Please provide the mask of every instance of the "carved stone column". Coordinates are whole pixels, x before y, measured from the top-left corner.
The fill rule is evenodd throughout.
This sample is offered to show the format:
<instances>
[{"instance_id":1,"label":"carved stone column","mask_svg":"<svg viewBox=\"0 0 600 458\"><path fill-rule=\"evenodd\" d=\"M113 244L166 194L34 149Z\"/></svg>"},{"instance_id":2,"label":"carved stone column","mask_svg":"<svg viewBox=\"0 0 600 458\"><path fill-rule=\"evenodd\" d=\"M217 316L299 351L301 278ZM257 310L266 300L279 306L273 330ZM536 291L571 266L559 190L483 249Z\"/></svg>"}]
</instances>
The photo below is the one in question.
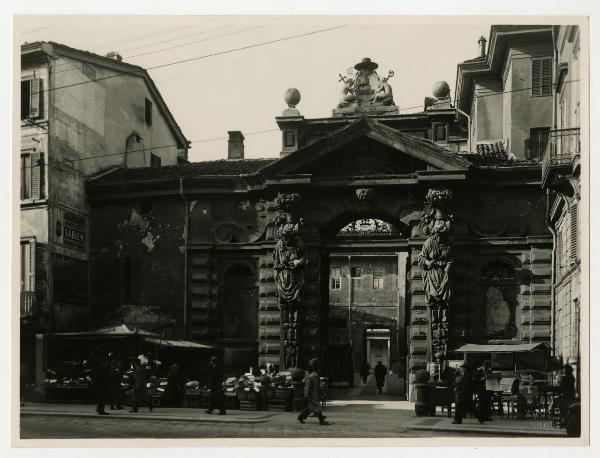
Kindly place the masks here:
<instances>
[{"instance_id":1,"label":"carved stone column","mask_svg":"<svg viewBox=\"0 0 600 458\"><path fill-rule=\"evenodd\" d=\"M298 218L297 211L300 198L298 193L284 194L280 193L277 198L278 215L274 221L273 233L276 243L273 254L275 276L279 309L281 314L282 364L283 368L297 367L299 359L300 341L302 318L301 298L304 291L304 281L306 268L308 260L303 241L300 236L300 230L302 223L302 219Z\"/></svg>"},{"instance_id":2,"label":"carved stone column","mask_svg":"<svg viewBox=\"0 0 600 458\"><path fill-rule=\"evenodd\" d=\"M452 196L452 191L446 190L430 189L426 197L427 203L419 227L421 234L428 236L418 257L418 264L422 271L425 295L430 313L431 339L431 353L433 362L437 363L441 372L445 369L447 356L448 318L452 288L450 273L454 259L452 238L450 234L452 222L454 218L449 209Z\"/></svg>"}]
</instances>

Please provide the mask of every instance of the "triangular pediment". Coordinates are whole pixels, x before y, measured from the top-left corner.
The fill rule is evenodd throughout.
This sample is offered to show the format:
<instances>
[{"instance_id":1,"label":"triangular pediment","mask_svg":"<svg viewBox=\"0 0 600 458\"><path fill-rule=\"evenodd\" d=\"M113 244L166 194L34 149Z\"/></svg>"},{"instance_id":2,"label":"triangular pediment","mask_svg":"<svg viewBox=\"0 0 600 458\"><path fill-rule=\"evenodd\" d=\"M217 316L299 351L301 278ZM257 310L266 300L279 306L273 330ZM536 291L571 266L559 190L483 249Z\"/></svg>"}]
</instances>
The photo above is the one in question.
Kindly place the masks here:
<instances>
[{"instance_id":1,"label":"triangular pediment","mask_svg":"<svg viewBox=\"0 0 600 458\"><path fill-rule=\"evenodd\" d=\"M309 174L317 176L360 176L383 175L405 175L428 170L451 171L466 170L470 164L467 160L428 141L399 131L374 120L366 118L360 118L345 127L270 164L261 170L262 175L282 175Z\"/></svg>"}]
</instances>

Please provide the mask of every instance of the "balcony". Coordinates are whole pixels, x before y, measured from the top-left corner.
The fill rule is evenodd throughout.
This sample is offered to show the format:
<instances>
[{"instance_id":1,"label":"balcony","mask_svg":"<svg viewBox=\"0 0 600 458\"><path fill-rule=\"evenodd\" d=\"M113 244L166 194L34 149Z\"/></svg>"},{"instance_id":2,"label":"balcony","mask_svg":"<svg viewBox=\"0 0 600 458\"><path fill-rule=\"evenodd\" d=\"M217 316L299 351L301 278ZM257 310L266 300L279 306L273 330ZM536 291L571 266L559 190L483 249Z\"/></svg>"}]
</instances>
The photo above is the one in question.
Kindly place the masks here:
<instances>
[{"instance_id":1,"label":"balcony","mask_svg":"<svg viewBox=\"0 0 600 458\"><path fill-rule=\"evenodd\" d=\"M569 188L568 178L576 175L578 171L580 151L580 128L571 128L550 131L546 150L542 162L542 186L545 188L550 188L559 192L563 192Z\"/></svg>"}]
</instances>

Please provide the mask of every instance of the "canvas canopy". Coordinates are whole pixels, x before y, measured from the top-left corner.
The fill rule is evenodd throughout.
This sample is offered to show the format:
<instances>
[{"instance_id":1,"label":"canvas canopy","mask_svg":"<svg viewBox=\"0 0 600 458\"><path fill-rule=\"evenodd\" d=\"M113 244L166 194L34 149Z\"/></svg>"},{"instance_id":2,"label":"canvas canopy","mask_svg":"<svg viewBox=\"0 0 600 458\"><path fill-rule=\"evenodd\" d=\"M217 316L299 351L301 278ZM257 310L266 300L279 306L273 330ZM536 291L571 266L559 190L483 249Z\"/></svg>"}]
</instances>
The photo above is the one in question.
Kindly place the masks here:
<instances>
[{"instance_id":1,"label":"canvas canopy","mask_svg":"<svg viewBox=\"0 0 600 458\"><path fill-rule=\"evenodd\" d=\"M528 352L540 350L545 350L549 347L544 343L530 343L528 344L466 344L455 350L455 352L470 353L509 353Z\"/></svg>"},{"instance_id":2,"label":"canvas canopy","mask_svg":"<svg viewBox=\"0 0 600 458\"><path fill-rule=\"evenodd\" d=\"M128 327L125 323L120 325L107 327L92 331L55 333L50 335L50 337L57 338L88 338L119 337L142 336L153 336L154 334L140 329Z\"/></svg>"},{"instance_id":3,"label":"canvas canopy","mask_svg":"<svg viewBox=\"0 0 600 458\"><path fill-rule=\"evenodd\" d=\"M183 340L169 340L157 338L150 337L146 337L144 340L149 343L167 347L194 349L202 349L209 350L217 348L212 346L195 342Z\"/></svg>"}]
</instances>

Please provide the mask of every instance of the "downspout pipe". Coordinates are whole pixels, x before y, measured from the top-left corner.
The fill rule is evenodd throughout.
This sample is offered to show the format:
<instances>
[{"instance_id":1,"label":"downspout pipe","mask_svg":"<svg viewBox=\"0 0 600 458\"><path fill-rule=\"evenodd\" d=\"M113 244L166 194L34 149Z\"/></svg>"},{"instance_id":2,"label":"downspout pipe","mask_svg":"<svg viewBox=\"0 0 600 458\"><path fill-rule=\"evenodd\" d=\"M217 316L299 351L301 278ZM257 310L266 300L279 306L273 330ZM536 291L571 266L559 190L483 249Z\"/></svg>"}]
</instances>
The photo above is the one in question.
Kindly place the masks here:
<instances>
[{"instance_id":1,"label":"downspout pipe","mask_svg":"<svg viewBox=\"0 0 600 458\"><path fill-rule=\"evenodd\" d=\"M556 356L555 331L555 290L556 268L556 239L557 235L556 232L552 226L550 220L550 189L546 189L546 194L546 225L552 236L551 268L551 289L550 293L551 295L550 299L551 309L551 353L554 358Z\"/></svg>"},{"instance_id":2,"label":"downspout pipe","mask_svg":"<svg viewBox=\"0 0 600 458\"><path fill-rule=\"evenodd\" d=\"M179 187L180 195L184 208L184 232L183 236L184 240L184 275L183 308L183 337L186 338L188 337L188 293L188 287L189 283L188 278L188 247L189 235L190 207L184 193L183 186L183 177L179 177Z\"/></svg>"},{"instance_id":3,"label":"downspout pipe","mask_svg":"<svg viewBox=\"0 0 600 458\"><path fill-rule=\"evenodd\" d=\"M467 118L468 122L468 143L467 145L469 154L470 153L472 153L471 146L471 116L459 108L455 106L455 110Z\"/></svg>"}]
</instances>

